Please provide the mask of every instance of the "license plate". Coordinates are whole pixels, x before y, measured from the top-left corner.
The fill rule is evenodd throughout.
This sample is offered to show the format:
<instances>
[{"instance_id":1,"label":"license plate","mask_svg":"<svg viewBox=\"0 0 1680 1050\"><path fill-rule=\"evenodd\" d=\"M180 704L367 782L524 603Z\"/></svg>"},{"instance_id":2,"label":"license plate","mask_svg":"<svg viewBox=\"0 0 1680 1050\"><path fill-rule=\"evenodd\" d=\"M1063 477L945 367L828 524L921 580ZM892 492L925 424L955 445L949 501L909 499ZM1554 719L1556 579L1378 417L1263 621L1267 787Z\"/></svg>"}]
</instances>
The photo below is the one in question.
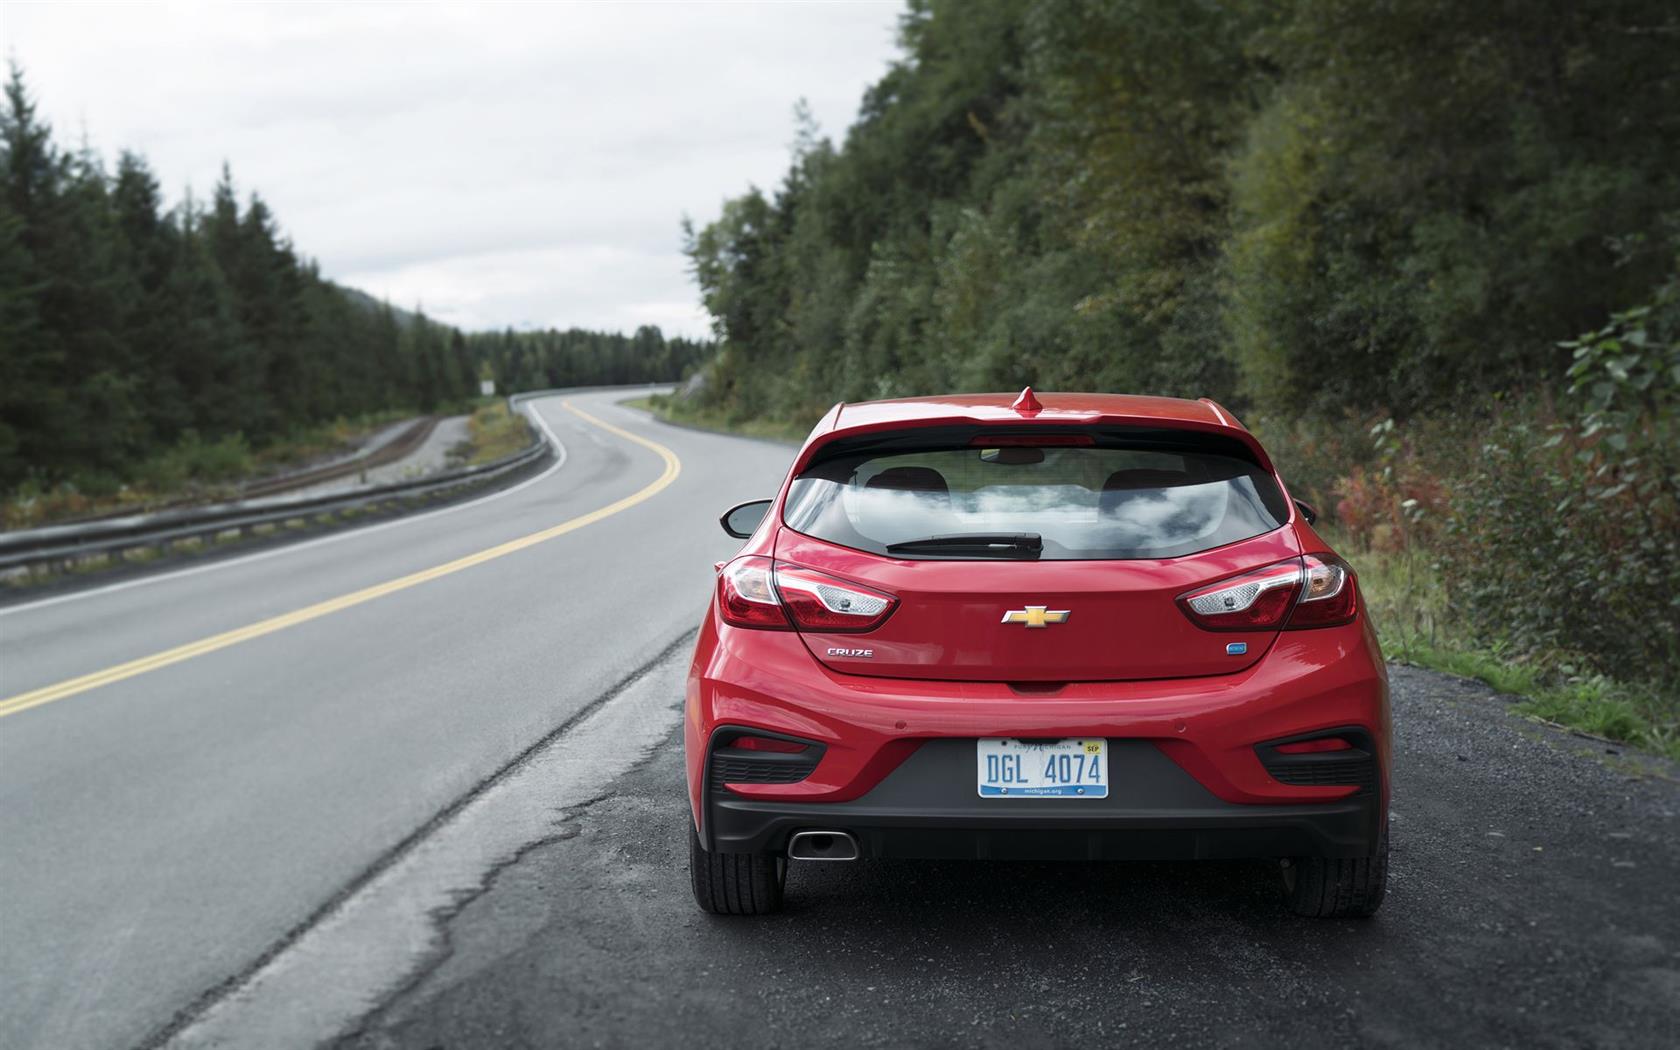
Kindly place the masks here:
<instances>
[{"instance_id":1,"label":"license plate","mask_svg":"<svg viewBox=\"0 0 1680 1050\"><path fill-rule=\"evenodd\" d=\"M981 739L977 741L978 794L983 797L1049 797L1106 798L1108 793L1108 773L1105 740L1099 738L1046 741L1024 741L1016 739Z\"/></svg>"}]
</instances>

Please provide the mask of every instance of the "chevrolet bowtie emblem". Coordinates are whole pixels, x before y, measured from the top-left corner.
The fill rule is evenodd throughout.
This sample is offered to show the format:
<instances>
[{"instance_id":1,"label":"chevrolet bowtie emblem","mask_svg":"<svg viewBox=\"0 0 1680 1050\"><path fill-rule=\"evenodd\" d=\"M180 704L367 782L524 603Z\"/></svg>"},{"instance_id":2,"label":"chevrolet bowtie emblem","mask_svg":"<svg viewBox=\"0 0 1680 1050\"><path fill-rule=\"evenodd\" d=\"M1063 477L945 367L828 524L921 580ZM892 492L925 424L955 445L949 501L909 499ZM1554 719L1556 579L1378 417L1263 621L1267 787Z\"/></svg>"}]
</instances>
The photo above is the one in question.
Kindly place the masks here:
<instances>
[{"instance_id":1,"label":"chevrolet bowtie emblem","mask_svg":"<svg viewBox=\"0 0 1680 1050\"><path fill-rule=\"evenodd\" d=\"M1006 611L1002 619L1003 624L1023 624L1030 628L1043 628L1050 624L1059 624L1067 621L1070 615L1069 610L1050 610L1044 605L1035 606L1029 605L1023 609Z\"/></svg>"}]
</instances>

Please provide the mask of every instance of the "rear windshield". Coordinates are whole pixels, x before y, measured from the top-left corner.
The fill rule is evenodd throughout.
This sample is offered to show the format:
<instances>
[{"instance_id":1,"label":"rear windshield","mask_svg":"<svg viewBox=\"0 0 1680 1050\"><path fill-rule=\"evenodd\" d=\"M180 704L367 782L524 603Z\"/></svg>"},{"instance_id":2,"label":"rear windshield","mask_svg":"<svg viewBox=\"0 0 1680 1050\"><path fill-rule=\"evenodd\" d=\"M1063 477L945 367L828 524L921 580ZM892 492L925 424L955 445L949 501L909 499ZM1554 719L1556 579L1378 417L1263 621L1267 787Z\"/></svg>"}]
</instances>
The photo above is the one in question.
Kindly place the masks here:
<instances>
[{"instance_id":1,"label":"rear windshield","mask_svg":"<svg viewBox=\"0 0 1680 1050\"><path fill-rule=\"evenodd\" d=\"M784 513L785 524L801 533L848 547L899 558L954 558L1029 557L1066 560L1156 559L1196 553L1279 528L1287 518L1284 497L1271 477L1256 465L1237 458L1202 451L1097 447L957 448L843 455L814 464L792 482Z\"/></svg>"}]
</instances>

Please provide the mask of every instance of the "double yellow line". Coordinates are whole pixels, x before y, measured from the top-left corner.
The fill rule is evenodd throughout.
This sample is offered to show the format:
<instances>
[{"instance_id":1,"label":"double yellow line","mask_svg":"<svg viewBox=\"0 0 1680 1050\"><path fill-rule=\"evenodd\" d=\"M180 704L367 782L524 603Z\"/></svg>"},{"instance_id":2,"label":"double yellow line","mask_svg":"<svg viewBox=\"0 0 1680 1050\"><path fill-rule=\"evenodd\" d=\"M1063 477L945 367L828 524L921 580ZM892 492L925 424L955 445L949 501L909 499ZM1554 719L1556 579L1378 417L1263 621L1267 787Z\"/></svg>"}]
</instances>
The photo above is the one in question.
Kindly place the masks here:
<instances>
[{"instance_id":1,"label":"double yellow line","mask_svg":"<svg viewBox=\"0 0 1680 1050\"><path fill-rule=\"evenodd\" d=\"M565 401L561 406L590 423L658 454L664 463L663 472L649 485L615 502L559 524L437 566L161 652L0 700L0 718L95 689L291 627L506 556L593 524L647 500L673 483L681 471L681 462L671 449L595 417Z\"/></svg>"}]
</instances>

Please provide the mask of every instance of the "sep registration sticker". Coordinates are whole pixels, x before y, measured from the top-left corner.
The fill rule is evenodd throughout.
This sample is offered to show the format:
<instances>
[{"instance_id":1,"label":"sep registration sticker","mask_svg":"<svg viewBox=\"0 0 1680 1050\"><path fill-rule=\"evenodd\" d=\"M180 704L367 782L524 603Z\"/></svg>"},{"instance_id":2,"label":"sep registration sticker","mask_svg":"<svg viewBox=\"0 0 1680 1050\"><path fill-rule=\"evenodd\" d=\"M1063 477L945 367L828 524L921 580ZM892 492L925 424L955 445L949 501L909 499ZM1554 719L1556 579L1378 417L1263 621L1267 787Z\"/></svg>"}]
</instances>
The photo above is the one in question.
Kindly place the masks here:
<instances>
[{"instance_id":1,"label":"sep registration sticker","mask_svg":"<svg viewBox=\"0 0 1680 1050\"><path fill-rule=\"evenodd\" d=\"M1075 739L1049 741L1026 741L1015 739L981 739L977 742L978 792L981 797L1033 798L1056 797L1079 798L1106 798L1108 794L1107 750L1103 739Z\"/></svg>"}]
</instances>

